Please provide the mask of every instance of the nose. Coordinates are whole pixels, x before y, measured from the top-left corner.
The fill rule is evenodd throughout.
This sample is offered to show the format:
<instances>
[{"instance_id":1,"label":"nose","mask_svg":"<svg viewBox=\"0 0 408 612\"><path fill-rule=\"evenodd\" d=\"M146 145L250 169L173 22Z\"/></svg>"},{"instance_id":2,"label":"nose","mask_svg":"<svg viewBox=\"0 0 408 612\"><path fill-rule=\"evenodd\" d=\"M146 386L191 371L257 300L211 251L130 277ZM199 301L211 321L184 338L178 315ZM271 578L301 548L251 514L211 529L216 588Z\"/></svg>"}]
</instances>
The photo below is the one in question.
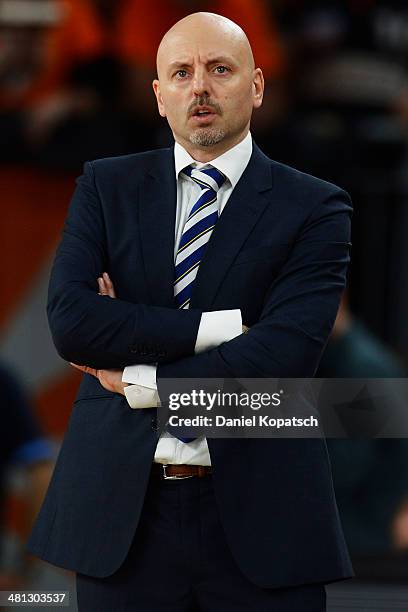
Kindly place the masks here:
<instances>
[{"instance_id":1,"label":"nose","mask_svg":"<svg viewBox=\"0 0 408 612\"><path fill-rule=\"evenodd\" d=\"M193 82L193 92L194 96L199 97L205 95L210 96L210 86L209 79L206 69L199 68L195 70L193 79L192 84Z\"/></svg>"}]
</instances>

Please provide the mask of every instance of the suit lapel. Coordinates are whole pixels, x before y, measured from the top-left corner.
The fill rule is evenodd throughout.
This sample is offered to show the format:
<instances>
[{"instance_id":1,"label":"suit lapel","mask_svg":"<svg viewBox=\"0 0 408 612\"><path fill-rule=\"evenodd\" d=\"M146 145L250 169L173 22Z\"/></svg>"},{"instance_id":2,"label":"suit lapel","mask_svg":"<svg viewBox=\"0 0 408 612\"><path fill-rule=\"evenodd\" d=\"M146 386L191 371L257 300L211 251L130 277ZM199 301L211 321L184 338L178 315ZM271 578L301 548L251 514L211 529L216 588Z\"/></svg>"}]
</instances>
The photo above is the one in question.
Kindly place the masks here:
<instances>
[{"instance_id":1,"label":"suit lapel","mask_svg":"<svg viewBox=\"0 0 408 612\"><path fill-rule=\"evenodd\" d=\"M269 201L265 194L272 188L272 171L271 162L254 143L253 153L247 167L233 191L213 232L195 281L191 303L192 308L210 309L225 275ZM175 307L173 288L174 276L174 242L177 190L173 149L167 149L159 152L160 158L152 166L141 186L139 214L139 228L146 282L152 304L160 306Z\"/></svg>"},{"instance_id":2,"label":"suit lapel","mask_svg":"<svg viewBox=\"0 0 408 612\"><path fill-rule=\"evenodd\" d=\"M155 162L142 185L139 197L140 201L139 224L143 258L146 280L152 305L174 307L173 283L174 279L174 241L176 206L177 193L173 149L167 149L157 153L161 155L159 162Z\"/></svg>"},{"instance_id":3,"label":"suit lapel","mask_svg":"<svg viewBox=\"0 0 408 612\"><path fill-rule=\"evenodd\" d=\"M199 269L194 285L191 303L191 307L198 307L204 309L210 309L225 275L264 209L268 204L269 200L264 194L272 188L272 171L271 162L254 143L253 153L247 167L233 191L215 227Z\"/></svg>"}]
</instances>

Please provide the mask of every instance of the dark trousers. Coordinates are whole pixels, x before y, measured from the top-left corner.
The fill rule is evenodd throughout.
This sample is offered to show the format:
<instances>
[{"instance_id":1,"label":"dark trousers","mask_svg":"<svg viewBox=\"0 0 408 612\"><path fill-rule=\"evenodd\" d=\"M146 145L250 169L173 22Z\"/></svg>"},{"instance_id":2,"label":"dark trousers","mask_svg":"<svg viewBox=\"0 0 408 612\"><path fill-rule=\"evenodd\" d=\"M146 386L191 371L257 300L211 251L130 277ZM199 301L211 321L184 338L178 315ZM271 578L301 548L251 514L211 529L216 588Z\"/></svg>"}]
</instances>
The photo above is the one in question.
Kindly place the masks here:
<instances>
[{"instance_id":1,"label":"dark trousers","mask_svg":"<svg viewBox=\"0 0 408 612\"><path fill-rule=\"evenodd\" d=\"M240 572L228 548L218 514L212 484L212 477L199 478L174 481L162 481L151 477L140 522L128 555L124 563L113 575L106 578L95 578L77 574L77 597L79 612L236 612L242 611L261 612L322 612L326 610L324 585L311 585L281 589L265 589L254 585Z\"/></svg>"}]
</instances>

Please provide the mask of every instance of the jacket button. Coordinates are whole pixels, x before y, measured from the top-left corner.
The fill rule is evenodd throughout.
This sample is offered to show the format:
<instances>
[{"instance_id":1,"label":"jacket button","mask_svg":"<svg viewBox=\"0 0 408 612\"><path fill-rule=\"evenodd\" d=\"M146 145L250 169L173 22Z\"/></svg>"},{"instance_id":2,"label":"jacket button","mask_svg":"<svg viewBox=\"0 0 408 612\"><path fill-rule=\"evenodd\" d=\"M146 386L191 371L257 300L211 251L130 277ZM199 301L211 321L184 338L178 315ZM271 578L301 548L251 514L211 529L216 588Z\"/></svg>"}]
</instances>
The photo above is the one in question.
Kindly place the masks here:
<instances>
[{"instance_id":1,"label":"jacket button","mask_svg":"<svg viewBox=\"0 0 408 612\"><path fill-rule=\"evenodd\" d=\"M158 428L158 421L157 417L153 417L151 420L151 429L156 432L157 432Z\"/></svg>"}]
</instances>

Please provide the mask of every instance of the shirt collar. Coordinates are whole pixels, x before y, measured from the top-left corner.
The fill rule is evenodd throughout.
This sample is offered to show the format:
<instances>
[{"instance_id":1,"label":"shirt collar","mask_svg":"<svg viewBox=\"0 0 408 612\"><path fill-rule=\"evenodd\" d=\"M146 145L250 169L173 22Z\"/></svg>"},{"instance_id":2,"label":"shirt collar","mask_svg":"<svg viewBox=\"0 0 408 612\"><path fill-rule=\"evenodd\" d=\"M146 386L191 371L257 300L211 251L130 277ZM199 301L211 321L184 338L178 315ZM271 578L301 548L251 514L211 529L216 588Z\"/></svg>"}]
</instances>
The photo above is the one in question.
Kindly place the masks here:
<instances>
[{"instance_id":1,"label":"shirt collar","mask_svg":"<svg viewBox=\"0 0 408 612\"><path fill-rule=\"evenodd\" d=\"M210 164L224 174L229 179L234 189L238 182L250 159L253 147L251 133L249 132L242 141L218 157L205 164L194 160L190 155L179 143L175 142L174 151L176 177L179 178L179 173L187 166L191 164L198 168L206 167Z\"/></svg>"}]
</instances>

